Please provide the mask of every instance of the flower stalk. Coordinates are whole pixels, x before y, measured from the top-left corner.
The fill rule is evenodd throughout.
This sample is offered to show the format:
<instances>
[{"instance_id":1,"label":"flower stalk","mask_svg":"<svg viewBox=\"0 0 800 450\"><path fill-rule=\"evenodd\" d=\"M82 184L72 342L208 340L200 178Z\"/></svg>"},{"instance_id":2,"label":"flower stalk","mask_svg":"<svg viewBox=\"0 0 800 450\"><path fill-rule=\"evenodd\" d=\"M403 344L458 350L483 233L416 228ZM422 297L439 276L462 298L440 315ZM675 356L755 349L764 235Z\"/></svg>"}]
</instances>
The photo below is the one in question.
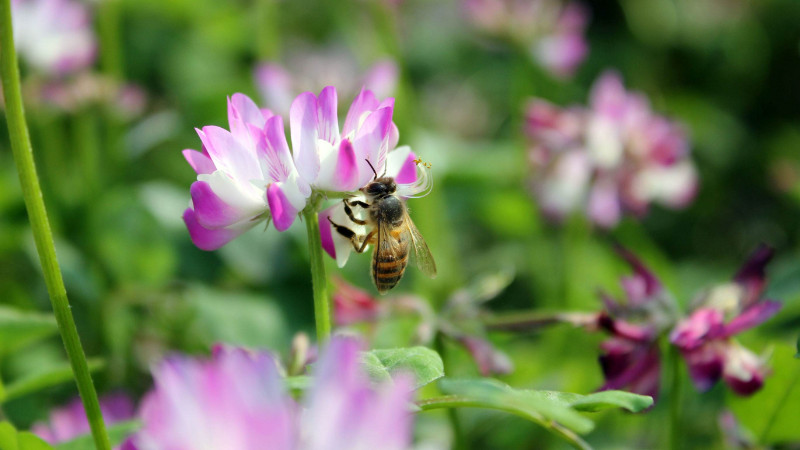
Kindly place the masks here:
<instances>
[{"instance_id":1,"label":"flower stalk","mask_svg":"<svg viewBox=\"0 0 800 450\"><path fill-rule=\"evenodd\" d=\"M321 345L329 340L331 333L331 308L327 285L327 281L323 257L323 251L321 243L317 209L314 202L310 202L303 212L303 217L307 230L309 250L309 255L312 278L312 284L317 340Z\"/></svg>"},{"instance_id":2,"label":"flower stalk","mask_svg":"<svg viewBox=\"0 0 800 450\"><path fill-rule=\"evenodd\" d=\"M24 115L16 53L14 45L10 0L3 0L0 6L0 74L5 98L6 116L14 159L17 167L24 199L47 287L60 333L69 359L84 406L97 450L110 450L110 444L106 431L86 359L71 312L61 272L57 261L54 243L33 158L33 153L27 126Z\"/></svg>"}]
</instances>

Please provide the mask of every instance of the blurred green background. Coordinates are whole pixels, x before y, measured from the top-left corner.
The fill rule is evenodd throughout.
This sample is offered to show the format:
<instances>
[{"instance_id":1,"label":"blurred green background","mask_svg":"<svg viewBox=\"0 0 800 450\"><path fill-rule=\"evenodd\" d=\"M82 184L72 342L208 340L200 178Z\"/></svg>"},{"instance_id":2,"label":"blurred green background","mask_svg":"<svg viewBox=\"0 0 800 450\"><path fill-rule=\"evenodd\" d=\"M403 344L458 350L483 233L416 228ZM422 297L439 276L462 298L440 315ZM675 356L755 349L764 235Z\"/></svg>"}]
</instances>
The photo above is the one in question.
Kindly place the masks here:
<instances>
[{"instance_id":1,"label":"blurred green background","mask_svg":"<svg viewBox=\"0 0 800 450\"><path fill-rule=\"evenodd\" d=\"M87 354L102 361L95 375L100 391L123 390L138 396L149 387L149 366L171 351L204 352L216 341L273 349L286 356L292 336L300 330L313 335L313 310L304 230L297 226L282 234L259 226L217 252L203 252L193 246L180 218L189 201L189 186L196 177L179 151L201 146L193 127L227 125L225 97L239 91L259 99L253 73L258 61L284 62L308 52L347 51L362 70L383 57L394 58L401 70L395 118L402 143L433 164L434 192L408 206L440 265L440 277L430 281L411 269L393 294L415 293L437 309L471 280L500 272L514 274L509 286L486 306L492 310L599 310L598 288L620 293L618 278L629 272L609 246L614 239L638 253L685 306L700 289L729 279L750 251L763 241L777 248L777 258L769 267L769 296L786 303L778 317L741 338L755 352L770 351L773 371L763 390L750 398L737 398L720 385L701 396L685 381L683 412L687 448L724 448L717 415L728 408L757 438L764 432L765 418L786 395L790 396L762 444L800 443L800 389L792 390L800 365L793 357L800 321L800 6L797 0L631 0L589 2L588 57L571 79L554 79L513 47L474 31L456 0L406 0L393 9L376 0L314 1L110 0L94 5L101 41L116 34L119 53L102 54L98 69L141 87L148 97L144 112L130 119L113 116L108 105L93 103L68 112L28 102L27 113L47 206L73 309ZM525 101L535 95L561 105L585 102L590 85L605 68L617 68L629 88L646 93L657 111L686 123L700 177L700 192L690 207L679 212L654 207L644 220L625 219L614 231L603 233L578 216L557 227L545 222L529 192L526 144L521 128ZM602 384L597 345L604 336L562 326L526 334L490 334L491 340L511 357L517 370L501 379L515 387L591 392ZM5 130L2 126L0 146L0 326L21 314L48 314L50 310ZM0 334L0 377L6 384L66 364L61 345L47 316L41 318L41 329L26 330L33 344L17 343L23 333ZM508 414L458 411L472 448L560 448L565 445L540 428ZM602 413L587 441L599 448L660 448L666 440L667 401L661 401L647 414ZM65 383L7 401L2 411L19 426L27 426L76 394L73 384ZM416 319L405 317L383 321L375 331L374 346L408 345ZM419 445L449 445L446 414L425 413L416 417ZM344 270L328 260L328 271L372 293L367 255L353 255ZM445 343L448 375L477 375L477 369L462 348Z\"/></svg>"}]
</instances>

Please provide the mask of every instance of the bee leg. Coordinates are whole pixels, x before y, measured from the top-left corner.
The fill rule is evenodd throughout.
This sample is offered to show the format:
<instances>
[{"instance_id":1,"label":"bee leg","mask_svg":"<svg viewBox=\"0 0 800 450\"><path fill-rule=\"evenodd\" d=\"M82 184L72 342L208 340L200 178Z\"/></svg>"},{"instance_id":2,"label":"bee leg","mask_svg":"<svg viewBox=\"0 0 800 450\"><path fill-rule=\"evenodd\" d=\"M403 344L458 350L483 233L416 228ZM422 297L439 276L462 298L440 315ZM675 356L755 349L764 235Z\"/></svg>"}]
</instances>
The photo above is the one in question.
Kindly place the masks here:
<instances>
[{"instance_id":1,"label":"bee leg","mask_svg":"<svg viewBox=\"0 0 800 450\"><path fill-rule=\"evenodd\" d=\"M354 206L369 207L367 204L359 201L356 201L350 204L346 199L343 200L345 212L350 219L350 220L357 224L362 225L366 225L367 221L359 219L355 217L352 210L350 206Z\"/></svg>"},{"instance_id":2,"label":"bee leg","mask_svg":"<svg viewBox=\"0 0 800 450\"><path fill-rule=\"evenodd\" d=\"M352 200L344 199L344 201L347 205L352 206L357 206L361 207L365 209L369 208L370 205L365 202L358 200Z\"/></svg>"},{"instance_id":3,"label":"bee leg","mask_svg":"<svg viewBox=\"0 0 800 450\"><path fill-rule=\"evenodd\" d=\"M335 223L328 217L328 219L331 224L339 234L346 238L350 240L352 244L355 251L359 253L363 253L366 244L361 244L360 245L358 236L355 232L345 226L339 225ZM374 233L374 231L364 239L364 243L366 243L369 239Z\"/></svg>"},{"instance_id":4,"label":"bee leg","mask_svg":"<svg viewBox=\"0 0 800 450\"><path fill-rule=\"evenodd\" d=\"M360 247L361 248L359 248L355 250L359 253L363 253L365 251L366 247L370 242L370 241L374 236L376 234L376 230L373 230L365 236Z\"/></svg>"}]
</instances>

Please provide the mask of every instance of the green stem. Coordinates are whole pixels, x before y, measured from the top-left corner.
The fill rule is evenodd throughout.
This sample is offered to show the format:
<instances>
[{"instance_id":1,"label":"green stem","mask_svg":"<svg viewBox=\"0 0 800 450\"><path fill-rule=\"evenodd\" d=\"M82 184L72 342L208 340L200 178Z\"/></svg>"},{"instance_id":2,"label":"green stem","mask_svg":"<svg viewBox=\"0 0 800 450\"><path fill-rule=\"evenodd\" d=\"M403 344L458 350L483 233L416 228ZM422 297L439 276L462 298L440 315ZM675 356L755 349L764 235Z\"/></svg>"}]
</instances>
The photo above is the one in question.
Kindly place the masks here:
<instances>
[{"instance_id":1,"label":"green stem","mask_svg":"<svg viewBox=\"0 0 800 450\"><path fill-rule=\"evenodd\" d=\"M34 162L33 153L23 108L16 53L13 39L10 0L3 0L0 6L0 72L5 100L6 116L14 159L17 167L22 190L47 288L49 294L60 333L76 380L96 446L97 450L109 450L110 446L89 369L72 315L61 272L57 261L53 239Z\"/></svg>"},{"instance_id":2,"label":"green stem","mask_svg":"<svg viewBox=\"0 0 800 450\"><path fill-rule=\"evenodd\" d=\"M682 394L681 359L679 351L673 347L670 350L671 382L670 397L669 402L670 414L669 418L670 448L676 450L682 448L682 443L684 439L682 428L681 414Z\"/></svg>"},{"instance_id":3,"label":"green stem","mask_svg":"<svg viewBox=\"0 0 800 450\"><path fill-rule=\"evenodd\" d=\"M303 213L305 223L307 230L310 262L312 278L312 283L317 339L320 344L327 342L331 334L331 310L327 287L327 281L324 264L323 255L323 251L321 243L317 212L313 205L309 205Z\"/></svg>"},{"instance_id":4,"label":"green stem","mask_svg":"<svg viewBox=\"0 0 800 450\"><path fill-rule=\"evenodd\" d=\"M793 389L798 382L800 382L800 365L797 365L793 376L788 385L784 394L777 403L770 416L770 418L766 424L759 438L759 442L765 446L768 435L781 410L782 410L789 398Z\"/></svg>"}]
</instances>

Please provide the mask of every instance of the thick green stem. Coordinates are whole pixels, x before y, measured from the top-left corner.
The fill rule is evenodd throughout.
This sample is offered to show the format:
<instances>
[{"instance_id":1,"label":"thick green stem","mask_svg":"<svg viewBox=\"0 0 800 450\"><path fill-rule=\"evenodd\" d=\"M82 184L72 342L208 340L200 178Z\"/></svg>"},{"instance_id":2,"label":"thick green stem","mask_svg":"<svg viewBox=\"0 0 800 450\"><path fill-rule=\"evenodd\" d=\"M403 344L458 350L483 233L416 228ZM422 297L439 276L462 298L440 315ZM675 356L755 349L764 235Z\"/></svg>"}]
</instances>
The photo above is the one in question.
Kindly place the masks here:
<instances>
[{"instance_id":1,"label":"thick green stem","mask_svg":"<svg viewBox=\"0 0 800 450\"><path fill-rule=\"evenodd\" d=\"M682 400L682 394L681 359L679 351L673 347L670 351L671 381L671 385L669 402L670 414L669 426L670 438L670 448L676 450L682 448L685 440L682 434L681 408Z\"/></svg>"},{"instance_id":2,"label":"thick green stem","mask_svg":"<svg viewBox=\"0 0 800 450\"><path fill-rule=\"evenodd\" d=\"M47 287L60 333L77 383L97 449L102 450L111 449L109 443L89 369L71 312L61 272L57 261L53 239L34 162L33 153L23 108L16 54L14 47L10 0L3 0L0 6L0 72L5 99L6 115L13 154L18 171L24 199Z\"/></svg>"},{"instance_id":3,"label":"thick green stem","mask_svg":"<svg viewBox=\"0 0 800 450\"><path fill-rule=\"evenodd\" d=\"M310 264L312 277L312 283L317 339L320 344L327 342L329 340L331 332L331 310L328 292L323 256L323 250L321 244L317 210L310 205L303 213L304 220L306 225L308 238Z\"/></svg>"}]
</instances>

